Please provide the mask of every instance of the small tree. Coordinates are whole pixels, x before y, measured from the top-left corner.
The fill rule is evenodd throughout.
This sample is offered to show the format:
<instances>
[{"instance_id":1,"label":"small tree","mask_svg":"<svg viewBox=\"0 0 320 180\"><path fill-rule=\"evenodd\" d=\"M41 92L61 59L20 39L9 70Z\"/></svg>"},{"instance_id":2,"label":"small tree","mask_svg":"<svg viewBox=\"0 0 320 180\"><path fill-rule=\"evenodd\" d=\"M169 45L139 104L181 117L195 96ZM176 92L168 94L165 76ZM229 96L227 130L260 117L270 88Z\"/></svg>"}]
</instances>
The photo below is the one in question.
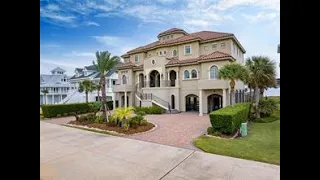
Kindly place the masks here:
<instances>
[{"instance_id":1,"label":"small tree","mask_svg":"<svg viewBox=\"0 0 320 180\"><path fill-rule=\"evenodd\" d=\"M276 86L276 72L275 63L265 56L251 56L253 57L247 59L246 62L246 66L249 70L249 76L250 82L252 86L254 89L254 95L253 106L255 117L256 118L260 118L259 100L263 97L263 94L265 89Z\"/></svg>"},{"instance_id":2,"label":"small tree","mask_svg":"<svg viewBox=\"0 0 320 180\"><path fill-rule=\"evenodd\" d=\"M248 70L242 65L238 63L231 63L222 67L219 71L219 78L222 79L228 80L230 81L231 97L231 105L234 105L235 103L235 91L234 93L235 84L237 80L246 81L248 77Z\"/></svg>"},{"instance_id":3,"label":"small tree","mask_svg":"<svg viewBox=\"0 0 320 180\"><path fill-rule=\"evenodd\" d=\"M112 56L111 58L111 53L110 53L107 51L99 52L98 50L96 53L96 61L97 62L93 61L93 65L95 65L96 69L100 74L100 79L102 98L102 107L105 121L108 121L107 110L107 105L106 90L105 86L106 82L105 83L106 79L105 77L107 72L112 69L117 65L120 60L121 59L117 56Z\"/></svg>"},{"instance_id":4,"label":"small tree","mask_svg":"<svg viewBox=\"0 0 320 180\"><path fill-rule=\"evenodd\" d=\"M134 108L130 107L122 107L124 108L119 108L115 109L115 114L114 112L113 118L119 119L120 123L121 121L121 126L127 129L129 128L129 125L128 120L134 113Z\"/></svg>"},{"instance_id":5,"label":"small tree","mask_svg":"<svg viewBox=\"0 0 320 180\"><path fill-rule=\"evenodd\" d=\"M80 82L78 91L81 92L79 93L85 92L86 99L86 103L88 103L88 94L89 92L93 92L95 88L95 86L93 82L89 80L85 80L81 82Z\"/></svg>"},{"instance_id":6,"label":"small tree","mask_svg":"<svg viewBox=\"0 0 320 180\"><path fill-rule=\"evenodd\" d=\"M40 91L43 93L44 104L46 104L46 98L48 93L49 93L48 89L44 89Z\"/></svg>"}]
</instances>

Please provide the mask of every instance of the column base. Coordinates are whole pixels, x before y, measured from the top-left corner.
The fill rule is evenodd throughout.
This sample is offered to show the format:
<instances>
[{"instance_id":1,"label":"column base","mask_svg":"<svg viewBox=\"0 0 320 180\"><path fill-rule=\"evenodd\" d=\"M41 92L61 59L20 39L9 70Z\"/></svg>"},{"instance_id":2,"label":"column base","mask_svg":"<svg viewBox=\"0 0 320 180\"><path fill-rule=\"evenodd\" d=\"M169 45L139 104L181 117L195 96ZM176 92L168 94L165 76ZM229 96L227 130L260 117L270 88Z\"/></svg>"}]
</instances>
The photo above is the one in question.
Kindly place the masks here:
<instances>
[{"instance_id":1,"label":"column base","mask_svg":"<svg viewBox=\"0 0 320 180\"><path fill-rule=\"evenodd\" d=\"M199 113L199 116L203 116L203 113Z\"/></svg>"}]
</instances>

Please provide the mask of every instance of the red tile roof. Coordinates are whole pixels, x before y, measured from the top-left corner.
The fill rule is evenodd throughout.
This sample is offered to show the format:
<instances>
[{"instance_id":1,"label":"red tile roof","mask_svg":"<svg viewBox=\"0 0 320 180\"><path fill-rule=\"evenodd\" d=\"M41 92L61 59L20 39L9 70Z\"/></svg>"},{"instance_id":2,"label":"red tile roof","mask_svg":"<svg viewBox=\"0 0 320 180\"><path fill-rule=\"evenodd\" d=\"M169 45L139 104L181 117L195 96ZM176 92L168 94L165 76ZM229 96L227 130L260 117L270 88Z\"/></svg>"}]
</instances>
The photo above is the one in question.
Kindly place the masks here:
<instances>
[{"instance_id":1,"label":"red tile roof","mask_svg":"<svg viewBox=\"0 0 320 180\"><path fill-rule=\"evenodd\" d=\"M175 44L180 44L184 42L191 41L204 41L216 39L225 37L229 37L235 36L231 33L218 32L208 31L199 31L201 32L197 32L185 35L175 39L171 39L166 41L160 42L161 41L156 41L147 45L138 47L138 48L128 51L128 53L124 55L126 55L132 53L138 52L154 48L156 47L167 46ZM181 29L173 28L158 34L168 33L176 31L181 31Z\"/></svg>"},{"instance_id":2,"label":"red tile roof","mask_svg":"<svg viewBox=\"0 0 320 180\"><path fill-rule=\"evenodd\" d=\"M166 65L170 66L175 65L190 63L195 63L208 60L218 60L224 58L229 58L234 59L231 55L218 51L216 51L212 53L207 55L202 55L196 58L194 58L179 60L179 59L175 57L176 58L167 58L168 62Z\"/></svg>"},{"instance_id":3,"label":"red tile roof","mask_svg":"<svg viewBox=\"0 0 320 180\"><path fill-rule=\"evenodd\" d=\"M131 62L127 62L119 64L116 66L116 69L124 69L133 67L134 70L141 70L142 69L143 71L143 64L139 65L137 65Z\"/></svg>"},{"instance_id":4,"label":"red tile roof","mask_svg":"<svg viewBox=\"0 0 320 180\"><path fill-rule=\"evenodd\" d=\"M158 38L159 37L163 35L170 34L176 32L180 32L185 34L189 34L187 33L182 29L176 28L171 28L171 29L164 31L158 34Z\"/></svg>"}]
</instances>

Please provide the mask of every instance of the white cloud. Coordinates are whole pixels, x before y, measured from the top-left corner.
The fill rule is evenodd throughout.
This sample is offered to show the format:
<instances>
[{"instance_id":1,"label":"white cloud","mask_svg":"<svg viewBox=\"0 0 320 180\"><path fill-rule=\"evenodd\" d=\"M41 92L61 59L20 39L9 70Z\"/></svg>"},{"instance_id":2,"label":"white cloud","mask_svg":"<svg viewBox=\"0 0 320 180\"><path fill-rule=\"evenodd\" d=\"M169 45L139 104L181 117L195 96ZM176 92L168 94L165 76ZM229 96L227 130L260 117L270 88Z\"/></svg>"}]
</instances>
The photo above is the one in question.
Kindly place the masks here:
<instances>
[{"instance_id":1,"label":"white cloud","mask_svg":"<svg viewBox=\"0 0 320 180\"><path fill-rule=\"evenodd\" d=\"M56 5L50 4L44 7L40 7L40 16L48 21L58 25L61 23L62 24L69 24L73 25L76 19L76 17L72 15L68 15L64 14L60 11L60 8Z\"/></svg>"},{"instance_id":2,"label":"white cloud","mask_svg":"<svg viewBox=\"0 0 320 180\"><path fill-rule=\"evenodd\" d=\"M98 42L104 44L105 46L109 46L118 47L124 44L125 43L121 38L114 36L92 36L92 38L96 39Z\"/></svg>"},{"instance_id":3,"label":"white cloud","mask_svg":"<svg viewBox=\"0 0 320 180\"><path fill-rule=\"evenodd\" d=\"M95 53L89 52L82 52L72 51L71 53L67 54L66 54L63 56L70 57L93 57L91 58L95 57Z\"/></svg>"},{"instance_id":4,"label":"white cloud","mask_svg":"<svg viewBox=\"0 0 320 180\"><path fill-rule=\"evenodd\" d=\"M90 21L85 23L87 26L101 26L99 24L95 22Z\"/></svg>"},{"instance_id":5,"label":"white cloud","mask_svg":"<svg viewBox=\"0 0 320 180\"><path fill-rule=\"evenodd\" d=\"M251 5L256 6L258 6L264 9L268 9L280 11L280 0L222 0L217 4L216 8L220 10L223 10L238 6L242 5L247 6Z\"/></svg>"},{"instance_id":6,"label":"white cloud","mask_svg":"<svg viewBox=\"0 0 320 180\"><path fill-rule=\"evenodd\" d=\"M176 2L176 0L157 0L157 2L158 2L165 5L166 4L171 4Z\"/></svg>"},{"instance_id":7,"label":"white cloud","mask_svg":"<svg viewBox=\"0 0 320 180\"><path fill-rule=\"evenodd\" d=\"M56 48L61 47L59 44L40 44L40 48Z\"/></svg>"},{"instance_id":8,"label":"white cloud","mask_svg":"<svg viewBox=\"0 0 320 180\"><path fill-rule=\"evenodd\" d=\"M272 13L260 12L256 15L252 15L242 14L242 16L250 22L255 22L265 20L273 20L280 14L278 13Z\"/></svg>"}]
</instances>

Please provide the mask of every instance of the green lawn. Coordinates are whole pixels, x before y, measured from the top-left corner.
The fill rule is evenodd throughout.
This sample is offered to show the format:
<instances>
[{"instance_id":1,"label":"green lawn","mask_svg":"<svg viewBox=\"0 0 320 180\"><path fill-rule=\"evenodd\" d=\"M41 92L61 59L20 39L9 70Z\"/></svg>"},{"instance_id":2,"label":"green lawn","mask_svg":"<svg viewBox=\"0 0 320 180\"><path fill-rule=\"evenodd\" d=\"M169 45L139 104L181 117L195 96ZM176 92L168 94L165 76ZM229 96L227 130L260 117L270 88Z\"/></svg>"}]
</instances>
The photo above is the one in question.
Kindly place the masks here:
<instances>
[{"instance_id":1,"label":"green lawn","mask_svg":"<svg viewBox=\"0 0 320 180\"><path fill-rule=\"evenodd\" d=\"M199 148L206 152L246 159L253 160L275 164L280 165L280 111L278 111L273 114L273 117L278 117L278 120L268 123L250 123L248 127L248 136L241 138L233 139L235 140L213 138L206 136L201 136L194 141L194 145Z\"/></svg>"}]
</instances>

